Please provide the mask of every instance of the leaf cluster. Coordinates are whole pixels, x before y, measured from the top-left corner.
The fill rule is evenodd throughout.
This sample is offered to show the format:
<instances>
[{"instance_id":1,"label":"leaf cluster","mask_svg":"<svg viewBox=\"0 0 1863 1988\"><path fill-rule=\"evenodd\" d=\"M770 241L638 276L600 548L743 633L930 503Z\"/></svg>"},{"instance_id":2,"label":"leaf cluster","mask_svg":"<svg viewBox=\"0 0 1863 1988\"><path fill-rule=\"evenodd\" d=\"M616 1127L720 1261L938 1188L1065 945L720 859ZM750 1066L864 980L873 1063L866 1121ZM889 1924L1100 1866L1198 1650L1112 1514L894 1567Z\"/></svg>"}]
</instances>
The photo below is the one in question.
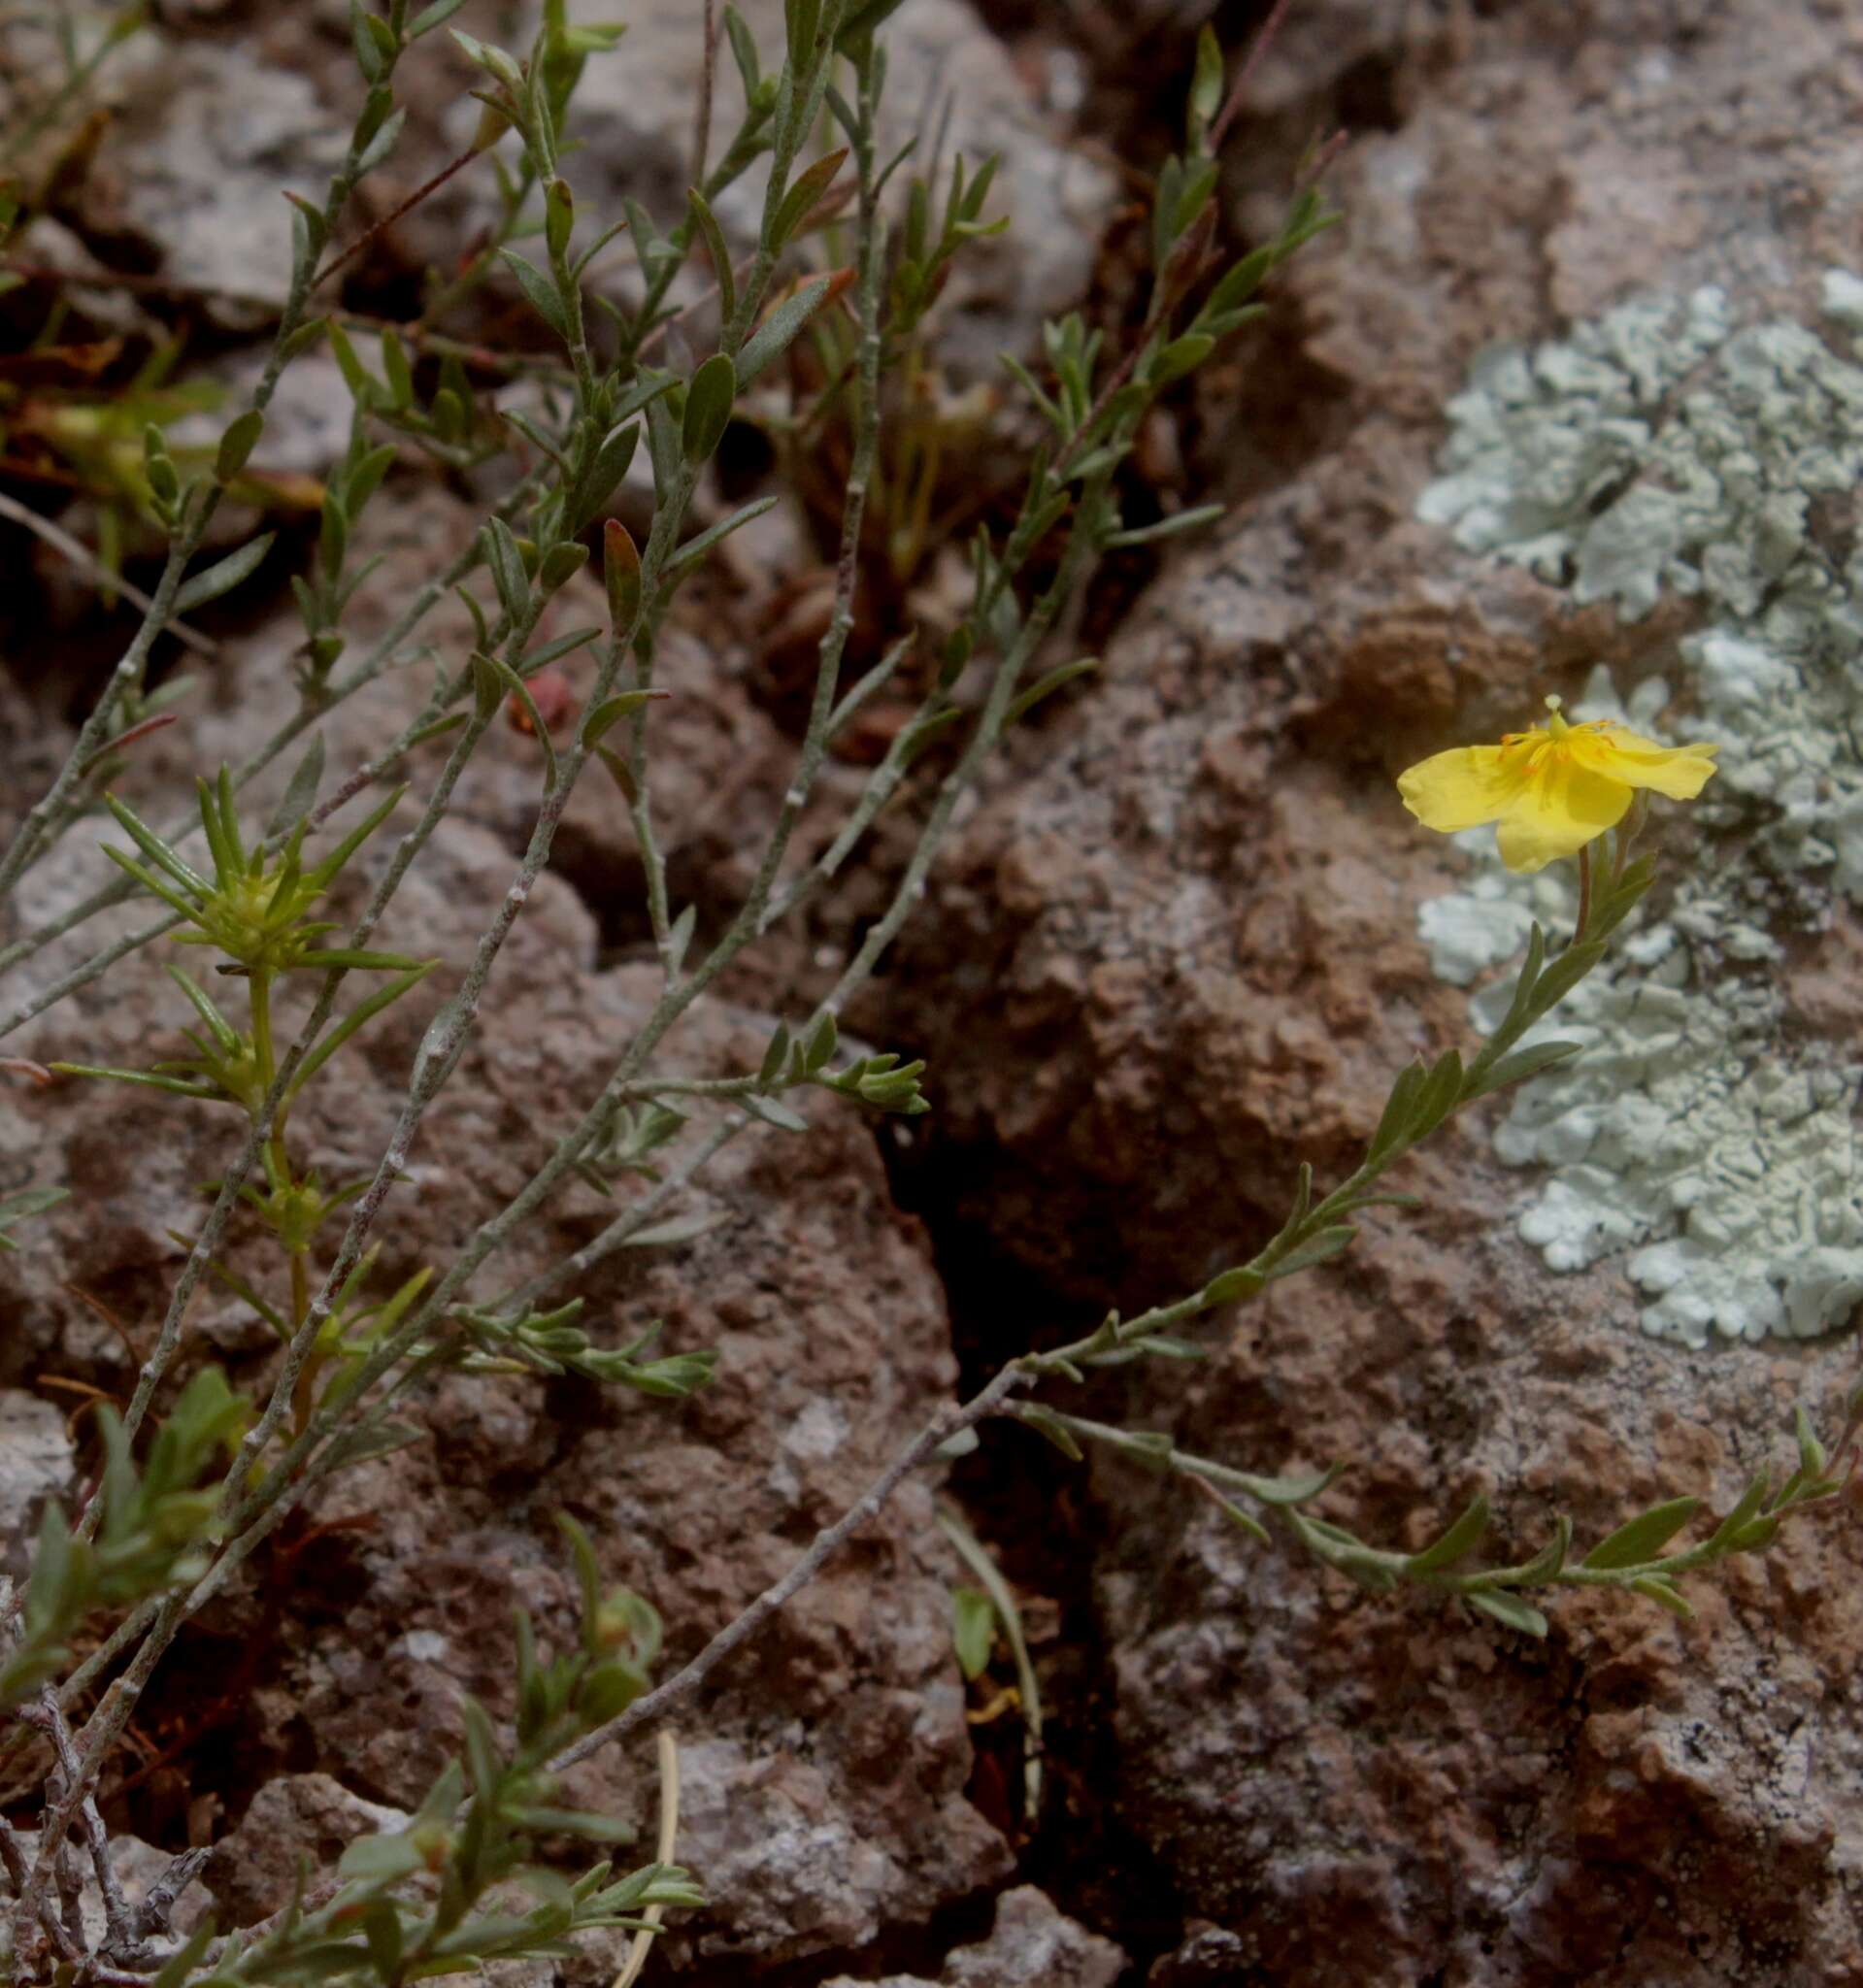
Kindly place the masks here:
<instances>
[{"instance_id":1,"label":"leaf cluster","mask_svg":"<svg viewBox=\"0 0 1863 1988\"><path fill-rule=\"evenodd\" d=\"M652 1932L652 1906L697 1906L704 1895L682 1867L656 1861L618 1876L606 1857L571 1880L543 1859L543 1845L566 1842L620 1845L632 1837L628 1827L602 1813L560 1806L549 1760L615 1715L646 1690L661 1640L659 1618L649 1603L625 1589L603 1590L592 1547L582 1529L565 1515L560 1521L572 1547L582 1596L579 1640L553 1659L542 1656L527 1613L516 1613L516 1714L509 1741L483 1705L471 1696L462 1701L463 1750L442 1770L405 1828L359 1838L342 1855L335 1897L310 1909L301 1891L270 1929L216 1942L206 1925L156 1978L155 1988L263 1983L297 1988L343 1979L393 1988L414 1980L483 1971L499 1963L573 1958L575 1934L598 1928Z\"/></svg>"},{"instance_id":2,"label":"leaf cluster","mask_svg":"<svg viewBox=\"0 0 1863 1988\"><path fill-rule=\"evenodd\" d=\"M622 1349L595 1345L578 1323L584 1302L579 1298L546 1313L526 1309L513 1316L483 1308L455 1308L450 1315L463 1331L470 1349L459 1362L462 1371L491 1373L527 1372L551 1375L569 1374L600 1384L624 1386L647 1395L673 1400L686 1397L709 1383L718 1355L709 1348L645 1359L663 1328L657 1320ZM645 1231L633 1240L649 1243L659 1239Z\"/></svg>"},{"instance_id":3,"label":"leaf cluster","mask_svg":"<svg viewBox=\"0 0 1863 1988\"><path fill-rule=\"evenodd\" d=\"M69 1639L93 1610L131 1604L195 1577L207 1565L218 1490L200 1481L250 1419L249 1404L231 1391L218 1368L196 1373L158 1430L139 1470L121 1421L107 1404L95 1411L105 1458L97 1497L102 1501L102 1521L92 1538L76 1533L57 1503L48 1504L36 1539L19 1637L0 1666L0 1710L17 1706L70 1664Z\"/></svg>"}]
</instances>

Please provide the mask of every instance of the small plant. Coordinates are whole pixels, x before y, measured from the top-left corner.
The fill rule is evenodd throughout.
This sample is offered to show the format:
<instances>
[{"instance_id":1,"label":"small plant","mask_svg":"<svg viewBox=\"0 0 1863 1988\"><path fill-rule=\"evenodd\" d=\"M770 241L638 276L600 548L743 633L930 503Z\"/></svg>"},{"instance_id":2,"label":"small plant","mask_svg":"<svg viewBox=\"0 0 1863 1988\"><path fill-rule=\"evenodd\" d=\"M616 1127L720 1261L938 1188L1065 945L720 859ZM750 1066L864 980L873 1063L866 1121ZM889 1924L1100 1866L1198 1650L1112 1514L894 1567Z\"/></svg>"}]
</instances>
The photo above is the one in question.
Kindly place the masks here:
<instances>
[{"instance_id":1,"label":"small plant","mask_svg":"<svg viewBox=\"0 0 1863 1988\"><path fill-rule=\"evenodd\" d=\"M1189 1484L1257 1535L1265 1513L1320 1562L1377 1590L1416 1583L1533 1635L1547 1622L1522 1594L1584 1584L1685 1610L1680 1577L1766 1546L1844 1479L1805 1420L1791 1475L1756 1478L1700 1544L1669 1550L1701 1501L1676 1500L1627 1521L1574 1564L1568 1525L1519 1565L1470 1568L1490 1517L1479 1499L1421 1553L1383 1551L1310 1510L1332 1476L1266 1477L1070 1411L1066 1393L1101 1368L1199 1357L1190 1330L1344 1254L1365 1209L1405 1204L1384 1178L1454 1114L1578 1052L1534 1033L1606 952L1652 878L1630 791L1699 792L1713 756L1582 726L1439 755L1406 777L1405 799L1433 827L1498 818L1515 868L1574 852L1615 823L1615 857L1560 952L1535 928L1506 1016L1480 1047L1401 1072L1360 1166L1323 1195L1303 1168L1281 1231L1194 1292L1008 1365L966 1403L942 1411L771 1586L675 1674L649 1689L661 1624L638 1596L601 1590L592 1543L567 1527L583 1597L576 1646L546 1658L520 1616L506 1709L465 1704L461 1746L406 1828L350 1844L331 1884L245 1934L167 1934L187 1860L133 1913L116 1890L96 1793L142 1694L182 1630L319 1487L349 1465L421 1439L404 1405L438 1375L458 1372L681 1400L709 1383L719 1356L646 1334L615 1349L583 1330L577 1283L615 1252L698 1234L685 1192L731 1139L799 1137L815 1110L916 1116L936 1108L936 1072L894 1051L844 1045L840 1018L908 919L958 810L1017 722L1092 667L1048 654L1063 615L1107 551L1198 529L1214 507L1128 528L1118 483L1149 411L1263 310L1262 287L1335 218L1310 178L1271 237L1238 256L1218 247L1217 151L1239 103L1214 32L1203 34L1181 150L1154 177L1145 321L1117 350L1078 313L1047 327L1039 364L1012 356L1008 377L1044 431L1011 520L971 537L969 603L931 646L908 628L844 682L876 491L890 554L910 568L924 547L938 439L911 428L943 278L973 238L995 230L992 169L879 153L890 0L785 0L782 48L762 50L731 7L720 17L741 85L736 126L712 161L710 102L700 115L693 188L678 215L604 212L575 179L578 90L621 34L549 0L523 53L452 30L450 49L481 113L475 143L431 182L493 159L501 195L492 234L405 329L355 336L318 304L357 190L401 142L398 65L456 14L461 0L351 2L360 112L321 201L292 193L293 273L260 381L206 461L176 455L153 423L140 437L139 487L168 555L144 617L57 773L0 857L0 900L95 812L124 742L151 716L150 647L172 616L243 583L271 549L263 535L196 572L209 528L258 446L282 373L319 341L330 344L352 402L351 443L322 496L290 717L244 763L200 780L195 809L157 828L111 793L100 804L130 845L104 845L122 877L0 950L1 972L125 903L159 912L0 1014L3 1038L158 941L195 947L201 972L165 963L192 1016L185 1052L140 1071L64 1061L50 1074L144 1085L175 1103L229 1108L226 1160L124 1412L98 1411L103 1466L76 1516L48 1511L24 1588L4 1605L0 1709L53 1750L34 1843L0 1820L16 1978L121 1984L404 1982L501 1960L558 1957L594 1927L651 1940L665 1911L702 1904L671 1851L620 1877L604 1862L566 1877L552 1844L615 1842L614 1821L556 1806L565 1769L677 1710L916 1471L998 1419L1027 1423L1075 1459L1099 1444ZM807 336L819 362L781 425L799 437L832 417L847 441L834 585L794 762L742 902L703 943L696 907L675 902L655 777L660 641L673 602L712 550L777 500L765 495L692 533L692 502L744 395ZM521 1189L450 1256L382 1291L375 1276L428 1110L455 1075L574 791L599 761L635 830L659 996ZM912 808L911 852L832 987L810 1011L780 1016L756 1068L699 1076L672 1060L687 1013L740 957L827 886L887 810ZM415 959L373 943L404 879L447 825L458 780L501 711L515 708L536 739L541 782L529 836L496 910L462 964ZM480 531L358 658L347 628L366 515L404 443L452 470L513 460ZM292 1109L377 1016L419 988L439 995L374 1169L328 1183L292 1144ZM322 794L328 713L371 688L449 595L471 618L421 711ZM535 317L542 411L493 415L454 353L417 370L444 321L484 285L508 286ZM1039 1700L1012 1595L979 1541L949 1529L979 1585L959 1595L956 1630L966 1671L981 1673L1004 1635L1028 1728L1026 1812L1040 1805ZM834 741L882 687L917 680L915 700L831 835L804 859L794 838ZM208 1367L181 1386L190 1304L213 1276L278 1336L279 1359L250 1401ZM590 1241L510 1289L469 1288L550 1196L593 1194L608 1210ZM538 704L544 671L586 649L593 685L557 740ZM408 819L352 918L331 916L330 891L405 803ZM545 610L599 558L607 621L545 637ZM765 177L753 248L734 260L715 204L754 167ZM294 748L298 770L263 833L240 817L241 791ZM225 1260L223 1238L243 1212L283 1264L283 1288ZM624 235L639 269L632 306L591 294L594 260ZM643 452L654 502L643 538L611 514L615 490ZM55 1189L0 1201L0 1246L17 1247ZM100 1940L73 1923L81 1844L106 1906ZM676 310L675 278L703 254L712 294ZM342 809L381 787L347 833L322 839Z\"/></svg>"}]
</instances>

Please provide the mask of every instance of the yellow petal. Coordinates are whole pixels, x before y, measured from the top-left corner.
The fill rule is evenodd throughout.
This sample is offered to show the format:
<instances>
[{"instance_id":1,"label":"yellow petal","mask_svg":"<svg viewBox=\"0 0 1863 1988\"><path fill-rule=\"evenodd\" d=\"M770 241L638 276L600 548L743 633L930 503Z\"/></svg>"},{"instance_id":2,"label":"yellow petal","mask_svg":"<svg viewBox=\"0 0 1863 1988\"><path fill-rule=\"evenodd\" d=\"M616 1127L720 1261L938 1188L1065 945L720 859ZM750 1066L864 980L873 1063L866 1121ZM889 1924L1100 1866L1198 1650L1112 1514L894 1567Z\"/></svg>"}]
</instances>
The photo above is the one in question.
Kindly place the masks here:
<instances>
[{"instance_id":1,"label":"yellow petal","mask_svg":"<svg viewBox=\"0 0 1863 1988\"><path fill-rule=\"evenodd\" d=\"M1409 769L1399 778L1398 786L1405 806L1424 826L1448 834L1496 820L1510 808L1521 786L1518 772L1502 770L1502 747L1491 746L1455 747L1439 753Z\"/></svg>"},{"instance_id":2,"label":"yellow petal","mask_svg":"<svg viewBox=\"0 0 1863 1988\"><path fill-rule=\"evenodd\" d=\"M1670 748L1615 724L1604 731L1576 730L1568 737L1577 759L1591 771L1632 788L1647 788L1671 798L1684 800L1696 798L1716 770L1713 759L1718 746L1694 744Z\"/></svg>"},{"instance_id":3,"label":"yellow petal","mask_svg":"<svg viewBox=\"0 0 1863 1988\"><path fill-rule=\"evenodd\" d=\"M1633 799L1628 785L1576 765L1555 763L1523 789L1499 825L1497 840L1501 856L1508 869L1519 873L1537 872L1549 862L1570 855L1620 821Z\"/></svg>"}]
</instances>

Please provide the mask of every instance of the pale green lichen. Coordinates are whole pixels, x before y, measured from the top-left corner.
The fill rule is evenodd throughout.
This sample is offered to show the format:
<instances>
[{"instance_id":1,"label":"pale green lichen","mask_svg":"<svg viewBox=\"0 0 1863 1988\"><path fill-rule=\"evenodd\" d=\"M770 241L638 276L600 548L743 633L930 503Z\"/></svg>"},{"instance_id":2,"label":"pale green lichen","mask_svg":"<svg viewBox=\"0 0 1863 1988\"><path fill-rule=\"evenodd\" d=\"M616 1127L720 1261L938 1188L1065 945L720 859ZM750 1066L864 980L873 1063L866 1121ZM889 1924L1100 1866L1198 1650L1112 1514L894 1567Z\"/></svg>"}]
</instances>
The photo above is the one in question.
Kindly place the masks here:
<instances>
[{"instance_id":1,"label":"pale green lichen","mask_svg":"<svg viewBox=\"0 0 1863 1988\"><path fill-rule=\"evenodd\" d=\"M1863 558L1838 549L1850 525L1836 510L1863 476L1863 373L1800 325L1777 322L1734 330L1722 295L1706 289L1685 303L1636 302L1541 350L1490 353L1454 403L1444 476L1423 494L1421 514L1451 526L1459 540L1638 618L1667 592L1697 597L1707 625L1680 645L1694 735L1722 743L1722 775L1695 813L1712 836L1662 917L1632 934L1617 967L1589 980L1561 1016L1556 1033L1586 1041L1590 1054L1532 1086L1495 1134L1502 1158L1549 1170L1519 1224L1552 1268L1570 1271L1626 1246L1647 1331L1683 1340L1816 1334L1846 1322L1863 1293L1863 1166L1850 1111L1859 1075L1818 1045L1784 1046L1785 1001L1771 972L1782 932L1826 921L1833 893L1863 897ZM1438 973L1462 985L1514 953L1530 918L1570 922L1572 885L1561 868L1525 882L1481 856L1466 889L1423 907L1419 922ZM1863 329L1863 282L1834 271L1824 286L1828 314L1849 329ZM1656 729L1667 687L1646 683L1626 713L1643 730ZM1588 716L1618 709L1601 671L1578 707Z\"/></svg>"}]
</instances>

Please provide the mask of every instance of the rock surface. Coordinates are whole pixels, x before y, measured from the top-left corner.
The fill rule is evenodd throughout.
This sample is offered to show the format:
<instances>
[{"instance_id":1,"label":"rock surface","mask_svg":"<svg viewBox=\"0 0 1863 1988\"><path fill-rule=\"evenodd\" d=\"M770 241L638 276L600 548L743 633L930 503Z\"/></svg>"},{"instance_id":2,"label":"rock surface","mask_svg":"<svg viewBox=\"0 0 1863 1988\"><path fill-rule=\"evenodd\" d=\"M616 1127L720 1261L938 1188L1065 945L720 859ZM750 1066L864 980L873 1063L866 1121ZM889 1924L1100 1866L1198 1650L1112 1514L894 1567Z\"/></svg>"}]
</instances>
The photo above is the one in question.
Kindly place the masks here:
<instances>
[{"instance_id":1,"label":"rock surface","mask_svg":"<svg viewBox=\"0 0 1863 1988\"><path fill-rule=\"evenodd\" d=\"M49 1400L10 1388L0 1393L0 1570L17 1580L28 1571L32 1539L45 1502L67 1491L73 1467L73 1447L63 1415Z\"/></svg>"},{"instance_id":2,"label":"rock surface","mask_svg":"<svg viewBox=\"0 0 1863 1988\"><path fill-rule=\"evenodd\" d=\"M936 1980L908 1975L885 1976L875 1988L1112 1988L1129 1963L1118 1948L1069 1919L1036 1887L1023 1885L1003 1893L997 1901L994 1924L986 1940L953 1949ZM824 1988L857 1988L856 1977L846 1974L824 1984Z\"/></svg>"}]
</instances>

